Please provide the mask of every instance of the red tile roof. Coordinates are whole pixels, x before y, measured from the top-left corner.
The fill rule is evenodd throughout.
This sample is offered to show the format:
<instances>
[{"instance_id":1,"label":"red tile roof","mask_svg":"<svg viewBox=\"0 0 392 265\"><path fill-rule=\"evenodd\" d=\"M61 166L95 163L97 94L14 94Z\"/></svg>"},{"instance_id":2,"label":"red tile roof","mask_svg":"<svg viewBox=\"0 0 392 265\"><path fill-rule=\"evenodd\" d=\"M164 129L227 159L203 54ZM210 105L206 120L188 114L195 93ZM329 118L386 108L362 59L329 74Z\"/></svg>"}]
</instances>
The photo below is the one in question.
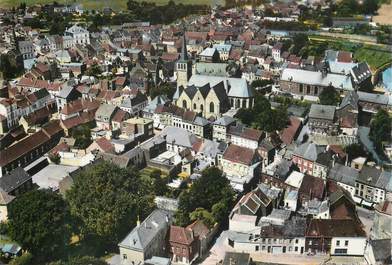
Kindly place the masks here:
<instances>
[{"instance_id":1,"label":"red tile roof","mask_svg":"<svg viewBox=\"0 0 392 265\"><path fill-rule=\"evenodd\" d=\"M170 242L178 243L184 245L191 245L194 240L194 238L191 231L186 229L186 228L178 226L173 226L173 224L170 228L169 239Z\"/></svg>"},{"instance_id":2,"label":"red tile roof","mask_svg":"<svg viewBox=\"0 0 392 265\"><path fill-rule=\"evenodd\" d=\"M290 117L289 122L290 122L289 126L282 130L280 134L280 138L284 144L288 145L291 144L301 125L301 120L297 118L293 117Z\"/></svg>"},{"instance_id":3,"label":"red tile roof","mask_svg":"<svg viewBox=\"0 0 392 265\"><path fill-rule=\"evenodd\" d=\"M237 145L231 144L226 150L223 156L224 159L227 160L237 163L239 163L247 165L251 165L253 161L254 155L255 157L255 152L254 150L243 147Z\"/></svg>"},{"instance_id":4,"label":"red tile roof","mask_svg":"<svg viewBox=\"0 0 392 265\"><path fill-rule=\"evenodd\" d=\"M114 151L114 147L111 142L107 139L103 137L96 140L95 139L96 144L101 148L101 150L107 153L110 153Z\"/></svg>"}]
</instances>

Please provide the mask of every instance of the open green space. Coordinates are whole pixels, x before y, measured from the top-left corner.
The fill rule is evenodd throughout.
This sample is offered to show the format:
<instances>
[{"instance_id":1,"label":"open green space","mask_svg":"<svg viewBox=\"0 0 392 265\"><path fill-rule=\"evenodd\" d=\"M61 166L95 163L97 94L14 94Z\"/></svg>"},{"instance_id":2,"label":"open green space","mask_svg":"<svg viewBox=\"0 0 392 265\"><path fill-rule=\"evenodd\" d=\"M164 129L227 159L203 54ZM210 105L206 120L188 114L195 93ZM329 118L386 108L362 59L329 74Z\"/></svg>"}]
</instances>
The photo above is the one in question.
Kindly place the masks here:
<instances>
[{"instance_id":1,"label":"open green space","mask_svg":"<svg viewBox=\"0 0 392 265\"><path fill-rule=\"evenodd\" d=\"M114 10L123 10L127 8L127 0L79 0L75 1L69 0L57 0L57 2L63 4L67 3L70 4L74 3L78 3L82 4L84 8L89 9L100 10L105 7L110 7ZM54 0L0 0L0 7L5 8L9 8L14 6L18 6L21 3L26 3L29 7L29 5L40 4L45 4L52 3ZM177 4L181 3L184 4L203 4L210 5L212 0L200 0L196 1L192 0L173 0ZM149 2L153 2L158 5L162 5L167 4L170 0L143 0ZM142 0L139 1L142 2Z\"/></svg>"},{"instance_id":2,"label":"open green space","mask_svg":"<svg viewBox=\"0 0 392 265\"><path fill-rule=\"evenodd\" d=\"M365 61L368 63L372 70L375 70L384 65L388 63L392 62L392 52L378 47L365 45L357 50L356 50L353 57L359 61Z\"/></svg>"},{"instance_id":3,"label":"open green space","mask_svg":"<svg viewBox=\"0 0 392 265\"><path fill-rule=\"evenodd\" d=\"M380 67L392 61L392 51L389 50L383 47L383 45L377 45L363 44L342 39L334 38L326 36L309 36L310 46L315 48L323 46L322 50L327 49L343 50L353 52L354 58L358 61L363 61L367 62L371 69L374 71Z\"/></svg>"}]
</instances>

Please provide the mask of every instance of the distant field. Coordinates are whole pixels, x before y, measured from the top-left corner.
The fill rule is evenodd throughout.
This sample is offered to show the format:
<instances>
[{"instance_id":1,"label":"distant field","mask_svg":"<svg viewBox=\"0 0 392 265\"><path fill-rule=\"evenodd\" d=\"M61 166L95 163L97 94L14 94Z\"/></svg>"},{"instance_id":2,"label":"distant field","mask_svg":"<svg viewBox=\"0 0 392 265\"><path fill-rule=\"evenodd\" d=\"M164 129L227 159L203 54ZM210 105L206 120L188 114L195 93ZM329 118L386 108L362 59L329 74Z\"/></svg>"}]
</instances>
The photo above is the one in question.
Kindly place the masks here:
<instances>
[{"instance_id":1,"label":"distant field","mask_svg":"<svg viewBox=\"0 0 392 265\"><path fill-rule=\"evenodd\" d=\"M387 50L384 50L374 46L370 46L366 45L355 51L354 56L358 61L365 61L368 63L372 70L378 69L381 66L387 63L392 62L392 52Z\"/></svg>"},{"instance_id":2,"label":"distant field","mask_svg":"<svg viewBox=\"0 0 392 265\"><path fill-rule=\"evenodd\" d=\"M126 9L127 0L80 0L76 1L68 0L57 0L57 2L62 3L81 3L85 9L92 9L99 10L109 5L112 9L117 10ZM25 2L28 5L40 4L51 3L54 1L52 0L0 0L0 7L10 7L19 5L21 2ZM173 0L177 3L190 4L205 4L210 5L212 0ZM154 2L158 5L163 5L170 1L168 0L144 0L150 2ZM138 0L141 1L143 0Z\"/></svg>"}]
</instances>

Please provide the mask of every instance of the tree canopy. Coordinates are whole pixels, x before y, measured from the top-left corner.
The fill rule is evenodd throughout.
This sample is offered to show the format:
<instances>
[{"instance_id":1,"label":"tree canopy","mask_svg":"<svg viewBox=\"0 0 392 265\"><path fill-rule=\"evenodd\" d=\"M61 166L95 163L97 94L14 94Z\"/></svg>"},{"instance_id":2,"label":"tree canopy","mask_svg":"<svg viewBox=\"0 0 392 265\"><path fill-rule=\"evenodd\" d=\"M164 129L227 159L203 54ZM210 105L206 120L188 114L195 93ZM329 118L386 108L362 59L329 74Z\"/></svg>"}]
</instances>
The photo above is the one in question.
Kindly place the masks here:
<instances>
[{"instance_id":1,"label":"tree canopy","mask_svg":"<svg viewBox=\"0 0 392 265\"><path fill-rule=\"evenodd\" d=\"M106 265L108 264L104 261L100 259L93 257L88 256L84 256L82 257L75 257L71 258L67 261L59 261L50 263L49 265Z\"/></svg>"},{"instance_id":2,"label":"tree canopy","mask_svg":"<svg viewBox=\"0 0 392 265\"><path fill-rule=\"evenodd\" d=\"M70 205L71 214L80 220L81 234L85 236L90 235L96 236L101 239L106 240L110 243L116 243L135 225L138 214L142 220L152 211L153 205L153 197L151 183L148 183L139 177L135 170L131 169L124 169L107 162L101 162L85 169L75 176L72 188L66 193L66 197Z\"/></svg>"},{"instance_id":3,"label":"tree canopy","mask_svg":"<svg viewBox=\"0 0 392 265\"><path fill-rule=\"evenodd\" d=\"M193 183L189 190L185 190L180 194L179 201L179 208L176 214L176 221L178 225L184 226L188 224L193 220L200 219L204 221L207 225L211 225L216 222L223 220L223 218L227 217L228 211L234 200L234 192L230 184L228 179L224 177L219 169L214 166L203 171L201 177Z\"/></svg>"},{"instance_id":4,"label":"tree canopy","mask_svg":"<svg viewBox=\"0 0 392 265\"><path fill-rule=\"evenodd\" d=\"M158 86L154 86L150 88L149 94L151 98L152 99L160 95L165 95L170 99L172 99L174 94L176 90L175 86L165 83Z\"/></svg>"},{"instance_id":5,"label":"tree canopy","mask_svg":"<svg viewBox=\"0 0 392 265\"><path fill-rule=\"evenodd\" d=\"M20 196L11 204L9 212L9 234L12 239L21 244L23 248L29 251L36 257L49 258L54 257L59 253L62 248L68 244L70 238L69 219L69 210L66 203L60 195L49 190L34 190Z\"/></svg>"},{"instance_id":6,"label":"tree canopy","mask_svg":"<svg viewBox=\"0 0 392 265\"><path fill-rule=\"evenodd\" d=\"M86 148L92 143L91 137L91 133L90 129L88 125L79 125L72 130L72 137L75 138L75 145L74 143L75 148L85 149Z\"/></svg>"},{"instance_id":7,"label":"tree canopy","mask_svg":"<svg viewBox=\"0 0 392 265\"><path fill-rule=\"evenodd\" d=\"M136 20L150 21L153 24L169 24L173 22L178 19L185 17L192 14L205 14L209 12L210 8L208 5L190 4L185 5L181 3L177 4L171 0L165 5L159 5L159 6L152 2L145 2L147 1L140 2L133 0L129 0L127 3L128 10L130 10L134 15Z\"/></svg>"},{"instance_id":8,"label":"tree canopy","mask_svg":"<svg viewBox=\"0 0 392 265\"><path fill-rule=\"evenodd\" d=\"M286 127L288 123L288 116L286 106L282 105L275 109L272 109L269 101L262 95L258 94L255 98L255 103L252 109L241 109L237 112L236 117L242 122L247 125L269 132L280 130Z\"/></svg>"},{"instance_id":9,"label":"tree canopy","mask_svg":"<svg viewBox=\"0 0 392 265\"><path fill-rule=\"evenodd\" d=\"M319 96L320 104L327 105L333 105L335 106L340 103L340 95L338 91L333 87L331 86L326 87L328 88L323 89Z\"/></svg>"},{"instance_id":10,"label":"tree canopy","mask_svg":"<svg viewBox=\"0 0 392 265\"><path fill-rule=\"evenodd\" d=\"M382 143L386 141L391 141L392 122L392 118L391 118L386 110L382 109L380 109L372 119L371 121L370 128L370 135L369 133L370 138L374 143L377 150L381 151L382 147Z\"/></svg>"}]
</instances>

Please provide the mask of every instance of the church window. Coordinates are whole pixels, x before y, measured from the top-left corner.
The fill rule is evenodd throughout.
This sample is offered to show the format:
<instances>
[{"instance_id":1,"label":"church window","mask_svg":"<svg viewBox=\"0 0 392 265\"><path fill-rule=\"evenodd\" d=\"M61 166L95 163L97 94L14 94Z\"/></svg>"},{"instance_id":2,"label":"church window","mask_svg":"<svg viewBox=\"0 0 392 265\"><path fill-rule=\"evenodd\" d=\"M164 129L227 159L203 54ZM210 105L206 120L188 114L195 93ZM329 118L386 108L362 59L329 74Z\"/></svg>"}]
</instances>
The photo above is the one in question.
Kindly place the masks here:
<instances>
[{"instance_id":1,"label":"church window","mask_svg":"<svg viewBox=\"0 0 392 265\"><path fill-rule=\"evenodd\" d=\"M196 110L197 108L196 103L193 104L193 109Z\"/></svg>"},{"instance_id":2,"label":"church window","mask_svg":"<svg viewBox=\"0 0 392 265\"><path fill-rule=\"evenodd\" d=\"M183 107L183 108L187 109L187 104L186 100L183 100L183 105L182 103Z\"/></svg>"},{"instance_id":3,"label":"church window","mask_svg":"<svg viewBox=\"0 0 392 265\"><path fill-rule=\"evenodd\" d=\"M203 112L204 106L203 108L203 104L201 104L200 107L201 112Z\"/></svg>"},{"instance_id":4,"label":"church window","mask_svg":"<svg viewBox=\"0 0 392 265\"><path fill-rule=\"evenodd\" d=\"M214 104L212 101L210 104L210 112L213 113L214 111Z\"/></svg>"},{"instance_id":5,"label":"church window","mask_svg":"<svg viewBox=\"0 0 392 265\"><path fill-rule=\"evenodd\" d=\"M242 106L242 108L246 108L246 101L247 100L243 99Z\"/></svg>"}]
</instances>

